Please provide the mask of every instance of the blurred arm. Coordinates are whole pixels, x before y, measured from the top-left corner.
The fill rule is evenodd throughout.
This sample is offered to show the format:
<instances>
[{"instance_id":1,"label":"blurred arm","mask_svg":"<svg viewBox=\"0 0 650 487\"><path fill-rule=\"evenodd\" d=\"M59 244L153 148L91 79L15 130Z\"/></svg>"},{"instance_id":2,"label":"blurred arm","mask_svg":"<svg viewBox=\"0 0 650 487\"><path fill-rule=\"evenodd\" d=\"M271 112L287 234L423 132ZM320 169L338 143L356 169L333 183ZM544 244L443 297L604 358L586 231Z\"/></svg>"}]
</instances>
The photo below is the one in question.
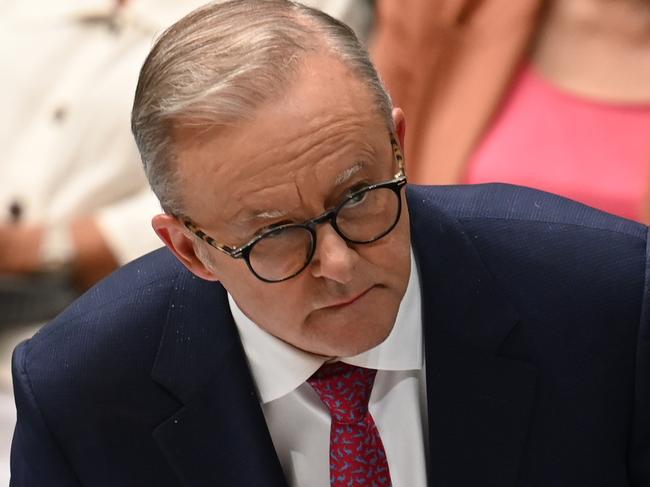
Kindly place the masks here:
<instances>
[{"instance_id":1,"label":"blurred arm","mask_svg":"<svg viewBox=\"0 0 650 487\"><path fill-rule=\"evenodd\" d=\"M94 215L78 217L71 222L68 227L74 248L73 259L70 265L73 282L78 289L85 290L123 264L162 245L149 225L151 216L160 210L156 198L148 189L144 188L139 193L101 209ZM2 224L0 228L0 274L12 274L25 275L44 271L41 256L41 247L45 233L45 226L37 224Z\"/></svg>"}]
</instances>

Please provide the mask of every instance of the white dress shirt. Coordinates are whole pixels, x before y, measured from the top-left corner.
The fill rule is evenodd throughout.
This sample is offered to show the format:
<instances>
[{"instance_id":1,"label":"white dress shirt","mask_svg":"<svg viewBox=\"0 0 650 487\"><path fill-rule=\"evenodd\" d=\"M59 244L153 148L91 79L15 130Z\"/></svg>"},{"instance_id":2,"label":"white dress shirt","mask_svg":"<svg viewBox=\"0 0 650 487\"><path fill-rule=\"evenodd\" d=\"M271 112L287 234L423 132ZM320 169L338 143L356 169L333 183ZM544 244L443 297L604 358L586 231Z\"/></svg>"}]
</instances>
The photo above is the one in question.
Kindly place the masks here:
<instances>
[{"instance_id":1,"label":"white dress shirt","mask_svg":"<svg viewBox=\"0 0 650 487\"><path fill-rule=\"evenodd\" d=\"M330 414L314 390L305 381L325 362L326 358L302 351L271 335L254 324L238 307L229 295L229 302L260 397L265 418L278 456L289 485L293 487L330 487L329 456ZM383 343L357 356L340 358L346 363L378 370L369 402L369 410L379 431L386 453L393 487L425 487L428 443L426 386L422 335L420 283L416 264L411 254L411 272L408 285L392 331Z\"/></svg>"}]
</instances>

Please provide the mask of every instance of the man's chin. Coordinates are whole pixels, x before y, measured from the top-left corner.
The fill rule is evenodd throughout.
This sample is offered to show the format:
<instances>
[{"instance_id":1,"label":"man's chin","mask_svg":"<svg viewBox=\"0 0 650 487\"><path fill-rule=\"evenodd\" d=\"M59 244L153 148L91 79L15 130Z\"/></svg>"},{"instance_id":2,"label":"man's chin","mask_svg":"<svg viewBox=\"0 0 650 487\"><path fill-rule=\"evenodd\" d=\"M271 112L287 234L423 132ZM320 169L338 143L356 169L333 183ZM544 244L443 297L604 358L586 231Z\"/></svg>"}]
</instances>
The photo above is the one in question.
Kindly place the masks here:
<instances>
[{"instance_id":1,"label":"man's chin","mask_svg":"<svg viewBox=\"0 0 650 487\"><path fill-rule=\"evenodd\" d=\"M368 351L378 346L386 340L392 330L392 326L382 332L377 331L375 335L370 337L366 335L360 336L334 336L327 340L323 340L320 344L313 347L314 350L311 353L328 357L334 357L338 358L355 356Z\"/></svg>"}]
</instances>

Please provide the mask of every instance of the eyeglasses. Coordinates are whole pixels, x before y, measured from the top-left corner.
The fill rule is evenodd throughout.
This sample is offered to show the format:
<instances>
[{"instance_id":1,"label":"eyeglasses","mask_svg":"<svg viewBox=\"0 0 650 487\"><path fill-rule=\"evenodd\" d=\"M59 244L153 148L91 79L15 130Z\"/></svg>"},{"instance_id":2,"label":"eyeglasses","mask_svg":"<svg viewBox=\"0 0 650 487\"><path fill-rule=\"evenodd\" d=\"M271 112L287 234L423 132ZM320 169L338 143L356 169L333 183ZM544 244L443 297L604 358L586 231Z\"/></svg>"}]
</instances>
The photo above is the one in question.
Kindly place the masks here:
<instances>
[{"instance_id":1,"label":"eyeglasses","mask_svg":"<svg viewBox=\"0 0 650 487\"><path fill-rule=\"evenodd\" d=\"M268 283L282 282L299 274L309 265L314 255L317 243L316 226L328 222L341 238L348 244L366 244L374 242L385 236L395 228L401 216L401 189L407 182L403 169L403 158L398 144L391 135L391 144L395 161L400 169L393 179L364 187L351 193L336 207L314 218L301 223L289 223L267 229L240 247L232 247L219 243L186 218L181 219L188 230L211 246L233 258L243 258L251 272L259 279Z\"/></svg>"}]
</instances>

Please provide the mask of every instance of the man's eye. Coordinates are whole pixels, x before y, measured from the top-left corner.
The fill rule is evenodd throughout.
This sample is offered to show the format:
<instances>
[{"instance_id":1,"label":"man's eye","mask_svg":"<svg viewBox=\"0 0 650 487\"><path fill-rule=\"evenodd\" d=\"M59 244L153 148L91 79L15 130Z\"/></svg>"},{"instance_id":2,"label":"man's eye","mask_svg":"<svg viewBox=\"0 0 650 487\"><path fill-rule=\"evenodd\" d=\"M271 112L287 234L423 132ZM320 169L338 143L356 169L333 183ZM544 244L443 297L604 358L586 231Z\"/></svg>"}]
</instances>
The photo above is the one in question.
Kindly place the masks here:
<instances>
[{"instance_id":1,"label":"man's eye","mask_svg":"<svg viewBox=\"0 0 650 487\"><path fill-rule=\"evenodd\" d=\"M367 196L368 191L362 191L349 197L346 203L346 207L353 207L363 203Z\"/></svg>"},{"instance_id":2,"label":"man's eye","mask_svg":"<svg viewBox=\"0 0 650 487\"><path fill-rule=\"evenodd\" d=\"M346 192L348 196L349 197L356 194L356 193L361 192L365 189L369 187L372 183L368 181L364 179L364 180L358 182L352 186L348 188Z\"/></svg>"}]
</instances>

